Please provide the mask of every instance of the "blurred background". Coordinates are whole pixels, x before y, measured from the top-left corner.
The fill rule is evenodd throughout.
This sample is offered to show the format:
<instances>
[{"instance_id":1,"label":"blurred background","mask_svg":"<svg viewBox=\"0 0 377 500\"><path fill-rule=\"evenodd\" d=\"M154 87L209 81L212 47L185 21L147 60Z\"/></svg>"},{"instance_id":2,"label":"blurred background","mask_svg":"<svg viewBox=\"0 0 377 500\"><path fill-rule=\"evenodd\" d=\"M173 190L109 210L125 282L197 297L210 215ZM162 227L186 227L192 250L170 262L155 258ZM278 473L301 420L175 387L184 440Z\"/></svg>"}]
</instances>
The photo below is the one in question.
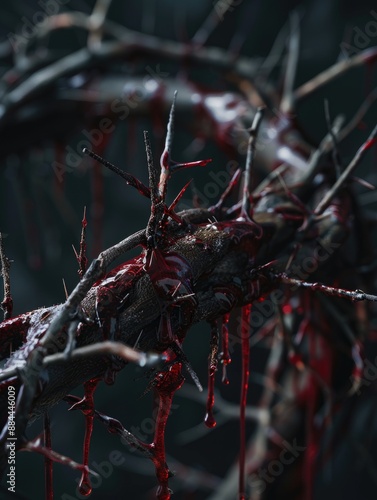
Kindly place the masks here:
<instances>
[{"instance_id":1,"label":"blurred background","mask_svg":"<svg viewBox=\"0 0 377 500\"><path fill-rule=\"evenodd\" d=\"M210 126L183 97L200 88L218 93L234 91L233 84L208 65L196 66L131 49L122 57L103 57L81 65L44 86L31 78L42 69L74 54L87 46L88 33L84 26L96 3L92 0L2 0L0 10L0 224L7 256L12 259L11 280L15 314L62 302L65 297L62 278L70 292L78 281L77 265L71 244L78 248L83 208L87 209L88 259L147 224L150 203L116 177L80 154L85 141L108 160L147 183L147 172L142 136L143 130L150 130L156 160L162 152L168 111L174 88L180 89L173 154L176 161L191 161L208 157L214 160L206 169L178 173L171 181L168 196L170 201L192 176L196 189L187 192L181 207L189 207L194 196L207 205L215 203L221 190L207 188L214 180L213 174L244 163L243 153L219 147ZM377 44L377 30L364 31L367 24L377 20L376 2L328 0L297 1L257 0L233 0L228 10L209 37L205 45L229 49L238 57L247 56L262 64L293 10L300 16L301 40L297 87L337 61ZM171 483L175 499L226 499L215 495L238 458L238 410L240 370L240 349L236 345L229 370L230 386L218 385L220 397L227 401L234 416L221 415L214 431L204 427L205 400L192 390L192 380L187 380L188 389L177 392L167 430L168 463L177 474ZM340 453L330 468L318 475L314 498L373 499L377 488L376 446L377 422L374 402L360 398L359 420L350 422L352 441L338 442ZM214 8L215 1L141 0L137 2L112 0L105 18L126 28L164 40L190 42ZM93 432L90 465L102 475L93 481L93 500L154 498L156 485L152 464L130 451L98 424ZM308 141L317 145L327 131L322 100L328 98L333 118L341 112L349 119L377 84L374 64L355 70L325 87L300 105L297 118ZM143 370L128 366L118 377L114 386L101 385L96 394L96 409L120 420L126 428L148 441L152 439L151 393L144 395L149 376ZM85 419L77 412L67 413L67 405L61 403L51 411L53 448L80 462ZM35 454L19 453L17 457L17 495L30 500L44 498L43 458ZM209 327L197 324L185 341L185 350L202 383L206 385ZM55 499L81 498L76 489L79 473L57 464L54 468ZM341 148L344 160L350 159L377 121L377 105L372 105L361 125ZM67 29L53 29L36 38L37 27L46 12L54 15L58 12L76 15L77 25ZM360 190L360 202L368 212L374 212L377 195ZM251 365L257 372L264 355L263 349L251 351ZM369 159L362 176L376 185L377 174ZM249 392L250 406L261 396L258 382ZM370 440L367 455L354 451L365 438ZM109 107L119 95L126 96L124 107ZM29 430L30 438L42 431L38 421ZM112 40L116 33L109 26L103 40ZM270 77L279 86L279 64ZM270 498L283 499L276 487ZM101 122L105 116L111 116L111 122ZM249 421L248 434L255 426ZM157 94L163 87L166 95Z\"/></svg>"}]
</instances>

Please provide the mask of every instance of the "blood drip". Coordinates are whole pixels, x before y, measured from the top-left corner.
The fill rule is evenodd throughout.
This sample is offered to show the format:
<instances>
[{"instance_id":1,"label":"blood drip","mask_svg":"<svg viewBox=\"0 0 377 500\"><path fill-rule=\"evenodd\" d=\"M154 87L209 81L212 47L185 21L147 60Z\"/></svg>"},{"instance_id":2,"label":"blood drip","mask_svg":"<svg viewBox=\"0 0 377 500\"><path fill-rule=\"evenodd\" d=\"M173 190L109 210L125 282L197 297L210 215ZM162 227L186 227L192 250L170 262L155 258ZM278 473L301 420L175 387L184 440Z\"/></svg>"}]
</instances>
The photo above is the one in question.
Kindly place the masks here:
<instances>
[{"instance_id":1,"label":"blood drip","mask_svg":"<svg viewBox=\"0 0 377 500\"><path fill-rule=\"evenodd\" d=\"M222 319L222 351L220 354L220 361L223 367L222 382L225 386L229 384L229 380L227 376L227 365L231 363L231 359L229 353L229 329L228 327L230 314L225 314Z\"/></svg>"},{"instance_id":2,"label":"blood drip","mask_svg":"<svg viewBox=\"0 0 377 500\"><path fill-rule=\"evenodd\" d=\"M246 446L245 415L247 400L247 396L249 380L249 330L251 309L251 305L247 305L242 308L242 328L241 332L242 340L242 380L241 387L240 410L240 447L239 470L239 500L246 500L245 485L245 466Z\"/></svg>"},{"instance_id":3,"label":"blood drip","mask_svg":"<svg viewBox=\"0 0 377 500\"><path fill-rule=\"evenodd\" d=\"M28 329L30 325L30 314L22 314L15 317L4 321L0 323L0 335L1 339L0 354L0 358L3 359L9 357L10 353L16 350L26 341Z\"/></svg>"},{"instance_id":4,"label":"blood drip","mask_svg":"<svg viewBox=\"0 0 377 500\"><path fill-rule=\"evenodd\" d=\"M170 367L168 371L158 373L155 380L155 391L158 398L158 411L156 419L156 424L153 442L150 446L151 451L153 451L153 461L155 466L157 478L159 485L156 496L159 500L170 500L171 496L171 492L168 486L168 480L171 474L166 464L165 443L165 430L168 417L170 412L172 401L175 391L182 386L184 379L181 374L182 364L177 363Z\"/></svg>"},{"instance_id":5,"label":"blood drip","mask_svg":"<svg viewBox=\"0 0 377 500\"><path fill-rule=\"evenodd\" d=\"M217 323L213 322L211 325L211 330L210 353L208 363L208 391L206 409L206 413L204 421L205 425L210 428L214 428L216 425L216 421L213 415L213 409L215 400L214 393L215 374L217 370L217 366L218 340L218 334Z\"/></svg>"},{"instance_id":6,"label":"blood drip","mask_svg":"<svg viewBox=\"0 0 377 500\"><path fill-rule=\"evenodd\" d=\"M185 258L174 252L162 252L157 248L153 248L146 256L145 269L150 277L155 291L159 299L162 313L159 331L159 341L166 345L171 344L174 340L174 335L171 328L170 319L171 308L175 306L176 301L180 300L180 306L182 314L189 318L194 314L197 306L197 300L192 292L192 272L190 266Z\"/></svg>"},{"instance_id":7,"label":"blood drip","mask_svg":"<svg viewBox=\"0 0 377 500\"><path fill-rule=\"evenodd\" d=\"M88 381L84 384L85 394L83 399L80 403L85 404L85 406L82 410L85 416L85 425L86 425L83 449L83 465L88 467L89 459L89 455L90 443L93 429L94 409L93 395L100 379L96 378ZM89 477L89 471L87 467L83 470L79 486L79 493L84 496L88 496L92 493L92 488Z\"/></svg>"}]
</instances>

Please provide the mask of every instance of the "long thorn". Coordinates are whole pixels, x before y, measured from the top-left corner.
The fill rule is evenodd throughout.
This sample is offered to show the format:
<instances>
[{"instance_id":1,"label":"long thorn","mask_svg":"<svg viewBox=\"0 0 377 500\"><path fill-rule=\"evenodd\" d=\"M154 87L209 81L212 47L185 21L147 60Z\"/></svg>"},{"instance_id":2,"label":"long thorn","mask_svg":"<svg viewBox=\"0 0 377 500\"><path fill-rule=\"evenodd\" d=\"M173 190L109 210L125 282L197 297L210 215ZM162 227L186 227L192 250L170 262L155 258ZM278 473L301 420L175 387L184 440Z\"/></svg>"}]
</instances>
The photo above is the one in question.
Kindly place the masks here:
<instances>
[{"instance_id":1,"label":"long thorn","mask_svg":"<svg viewBox=\"0 0 377 500\"><path fill-rule=\"evenodd\" d=\"M285 72L284 89L280 107L281 112L288 114L293 113L295 104L294 97L294 86L299 54L300 40L299 17L297 11L292 11L290 18L290 33L287 64Z\"/></svg>"},{"instance_id":2,"label":"long thorn","mask_svg":"<svg viewBox=\"0 0 377 500\"><path fill-rule=\"evenodd\" d=\"M263 116L264 108L258 108L253 121L250 131L250 137L249 137L247 154L245 172L245 181L244 186L241 213L241 217L246 218L250 218L249 214L250 212L250 199L252 184L252 168L255 152L256 139L259 127Z\"/></svg>"},{"instance_id":3,"label":"long thorn","mask_svg":"<svg viewBox=\"0 0 377 500\"><path fill-rule=\"evenodd\" d=\"M144 141L146 152L149 177L149 187L151 198L151 212L146 231L148 245L154 247L157 245L158 235L158 227L164 214L164 205L159 194L158 183L158 172L154 162L148 132L144 130Z\"/></svg>"},{"instance_id":4,"label":"long thorn","mask_svg":"<svg viewBox=\"0 0 377 500\"><path fill-rule=\"evenodd\" d=\"M177 93L177 89L174 94L173 102L170 111L164 150L161 156L160 162L161 170L159 188L160 195L163 201L165 201L167 187L167 183L169 179L170 175L170 170L171 152L173 139L174 129L174 122L175 108Z\"/></svg>"},{"instance_id":5,"label":"long thorn","mask_svg":"<svg viewBox=\"0 0 377 500\"><path fill-rule=\"evenodd\" d=\"M377 61L377 47L373 47L365 50L350 58L340 61L316 76L295 90L294 97L296 102L311 95L311 94L330 82L334 79L340 77L351 69L359 66L368 64Z\"/></svg>"},{"instance_id":6,"label":"long thorn","mask_svg":"<svg viewBox=\"0 0 377 500\"><path fill-rule=\"evenodd\" d=\"M365 293L361 290L356 290L352 291L334 287L327 286L320 283L314 283L308 282L298 279L288 277L285 273L279 273L281 274L275 275L275 279L283 283L297 287L303 288L307 288L313 291L319 291L327 295L348 298L355 301L362 301L364 300L376 302L377 300L377 296Z\"/></svg>"},{"instance_id":7,"label":"long thorn","mask_svg":"<svg viewBox=\"0 0 377 500\"><path fill-rule=\"evenodd\" d=\"M146 153L148 170L149 180L149 188L151 197L152 207L155 206L158 201L159 197L158 186L158 173L157 169L153 160L153 156L148 132L144 130L144 141Z\"/></svg>"},{"instance_id":8,"label":"long thorn","mask_svg":"<svg viewBox=\"0 0 377 500\"><path fill-rule=\"evenodd\" d=\"M224 19L224 16L229 9L232 6L233 2L231 1L218 0L214 5L209 14L201 26L197 31L192 39L192 43L202 46L205 44L211 34L222 20Z\"/></svg>"},{"instance_id":9,"label":"long thorn","mask_svg":"<svg viewBox=\"0 0 377 500\"><path fill-rule=\"evenodd\" d=\"M80 240L80 251L78 257L79 268L78 273L80 277L81 278L82 278L86 271L88 263L88 260L86 254L86 229L87 225L86 214L86 206L84 206L82 224Z\"/></svg>"},{"instance_id":10,"label":"long thorn","mask_svg":"<svg viewBox=\"0 0 377 500\"><path fill-rule=\"evenodd\" d=\"M371 106L377 98L377 87L375 87L368 95L362 103L350 121L343 128L340 132L338 137L338 141L343 141L349 134L351 132L356 128L356 126L360 124L364 116L370 108Z\"/></svg>"},{"instance_id":11,"label":"long thorn","mask_svg":"<svg viewBox=\"0 0 377 500\"><path fill-rule=\"evenodd\" d=\"M140 181L132 175L125 172L92 151L86 148L83 148L83 153L89 156L94 159L100 163L105 167L112 171L121 177L130 185L138 190L144 197L150 198L150 192L148 188Z\"/></svg>"},{"instance_id":12,"label":"long thorn","mask_svg":"<svg viewBox=\"0 0 377 500\"><path fill-rule=\"evenodd\" d=\"M377 131L377 124L372 131L366 142L359 148L354 157L346 168L337 180L333 186L326 194L316 208L314 212L315 215L319 215L323 213L330 203L333 198L338 192L343 185L358 165L368 149L369 149L376 143Z\"/></svg>"},{"instance_id":13,"label":"long thorn","mask_svg":"<svg viewBox=\"0 0 377 500\"><path fill-rule=\"evenodd\" d=\"M192 181L192 179L190 179L183 187L177 195L169 207L169 212L173 211L185 193Z\"/></svg>"},{"instance_id":14,"label":"long thorn","mask_svg":"<svg viewBox=\"0 0 377 500\"><path fill-rule=\"evenodd\" d=\"M331 120L330 116L329 103L327 99L325 99L324 104L326 124L327 124L328 132L331 138L333 147L332 148L332 157L336 173L336 178L339 178L341 171L341 165L340 158L338 150L338 146L337 139L332 127Z\"/></svg>"}]
</instances>

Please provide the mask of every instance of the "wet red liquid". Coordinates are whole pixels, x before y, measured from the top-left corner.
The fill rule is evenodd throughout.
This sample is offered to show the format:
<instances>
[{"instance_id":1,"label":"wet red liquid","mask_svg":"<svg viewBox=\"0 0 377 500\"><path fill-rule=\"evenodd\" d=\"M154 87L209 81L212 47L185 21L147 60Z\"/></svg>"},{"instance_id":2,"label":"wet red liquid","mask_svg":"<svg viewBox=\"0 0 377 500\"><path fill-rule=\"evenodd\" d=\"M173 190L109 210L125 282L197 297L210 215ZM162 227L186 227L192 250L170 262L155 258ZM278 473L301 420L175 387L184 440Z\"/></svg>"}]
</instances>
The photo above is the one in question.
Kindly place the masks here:
<instances>
[{"instance_id":1,"label":"wet red liquid","mask_svg":"<svg viewBox=\"0 0 377 500\"><path fill-rule=\"evenodd\" d=\"M246 500L245 483L245 469L246 447L246 440L245 417L249 379L249 338L251 305L247 305L242 308L242 325L241 329L242 341L242 378L241 387L240 410L240 446L239 469L239 500Z\"/></svg>"},{"instance_id":2,"label":"wet red liquid","mask_svg":"<svg viewBox=\"0 0 377 500\"><path fill-rule=\"evenodd\" d=\"M181 363L177 363L170 367L168 371L158 373L156 377L155 390L158 400L158 411L156 421L155 432L153 442L150 446L151 451L153 451L153 461L155 466L157 479L159 483L156 496L160 500L170 500L171 494L168 484L170 473L166 464L165 441L165 431L166 425L170 411L173 397L175 392L183 385L184 379L181 373L182 366Z\"/></svg>"},{"instance_id":3,"label":"wet red liquid","mask_svg":"<svg viewBox=\"0 0 377 500\"><path fill-rule=\"evenodd\" d=\"M91 438L92 437L94 413L94 404L93 397L99 381L101 379L92 379L84 384L85 393L84 398L81 402L85 404L85 409L82 410L85 416L85 433L83 449L83 465L88 467L89 461L89 454ZM89 471L87 467L83 470L79 485L79 493L84 496L88 496L92 493L92 488L89 476Z\"/></svg>"},{"instance_id":4,"label":"wet red liquid","mask_svg":"<svg viewBox=\"0 0 377 500\"><path fill-rule=\"evenodd\" d=\"M214 395L215 373L216 373L214 368L210 366L208 377L208 392L206 408L206 413L204 421L206 426L213 429L216 425L216 421L213 415L213 410L215 399Z\"/></svg>"},{"instance_id":5,"label":"wet red liquid","mask_svg":"<svg viewBox=\"0 0 377 500\"><path fill-rule=\"evenodd\" d=\"M223 369L222 378L222 382L225 386L229 384L229 380L227 376L227 365L231 363L231 359L229 353L229 329L228 327L230 314L225 314L222 319L222 351L220 354L220 361L222 365Z\"/></svg>"},{"instance_id":6,"label":"wet red liquid","mask_svg":"<svg viewBox=\"0 0 377 500\"><path fill-rule=\"evenodd\" d=\"M373 138L369 140L362 146L361 150L364 151L365 151L371 148L377 142L377 138Z\"/></svg>"}]
</instances>

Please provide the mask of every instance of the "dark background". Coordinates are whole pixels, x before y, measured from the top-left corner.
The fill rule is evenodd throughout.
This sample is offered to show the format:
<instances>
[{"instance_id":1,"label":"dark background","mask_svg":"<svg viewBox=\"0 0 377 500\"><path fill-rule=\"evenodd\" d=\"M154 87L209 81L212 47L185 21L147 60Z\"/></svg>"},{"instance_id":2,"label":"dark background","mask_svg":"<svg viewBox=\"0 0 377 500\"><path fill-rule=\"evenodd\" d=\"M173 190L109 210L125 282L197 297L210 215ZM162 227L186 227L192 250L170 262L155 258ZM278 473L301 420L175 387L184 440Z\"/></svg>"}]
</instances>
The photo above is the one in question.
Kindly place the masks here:
<instances>
[{"instance_id":1,"label":"dark background","mask_svg":"<svg viewBox=\"0 0 377 500\"><path fill-rule=\"evenodd\" d=\"M82 210L86 205L88 214L88 248L90 257L144 226L149 216L149 203L110 173L92 169L86 159L77 171L65 174L63 183L59 182L50 166L60 145L50 137L44 140L42 127L29 132L40 136L35 147L23 147L24 137L16 137L21 149L2 154L0 168L0 230L6 234L5 247L7 255L14 261L11 272L12 291L16 314L39 307L59 303L64 300L63 277L70 292L77 282L77 265L70 245L78 245ZM241 53L253 57L266 57L277 34L294 8L299 10L302 34L297 86L343 57L340 43L345 40L354 45L355 27L363 28L370 19L370 10L377 7L374 2L334 1L317 0L302 2L268 0L262 1L245 0L237 3L210 37L209 44L225 48L239 39L245 39ZM191 485L184 484L179 476L188 479L195 469L213 475L207 482L220 480L238 457L238 420L228 422L214 431L203 432L203 437L183 445L179 438L187 438L185 431L201 423L205 404L177 396L167 431L167 451L178 477L171 482L176 499L209 499L209 490L195 490L196 478L192 475ZM130 28L155 34L163 38L190 40L213 6L211 1L195 0L186 1L150 0L136 2L113 0L108 17ZM106 462L114 449L122 453L122 465L115 468L93 491L92 500L153 498L156 483L152 464L132 454L100 425L95 425L90 464ZM349 118L373 86L375 74L362 68L327 86L297 110L300 122L312 142L317 143L326 132L322 99L329 98L333 117L342 111ZM120 373L114 386L101 385L96 394L96 408L118 419L130 430L134 426L147 429L151 406L150 394L143 396L147 380L142 370L130 367ZM106 158L145 181L147 177L141 131L148 129L153 135L156 158L160 155L167 116L161 115L159 124L146 117L132 117L119 123L106 149ZM211 180L208 173L231 160L242 161L241 157L229 158L209 142L196 157L188 147L192 140L187 115L178 114L173 153L177 161L211 157L215 159L207 170L178 174L169 187L170 200L193 174L198 188ZM66 413L67 406L63 402L51 411L53 448L80 462L84 426L83 416L77 412ZM19 453L17 457L17 491L23 499L44 498L43 459L35 454ZM9 41L9 34L23 27L22 16L30 19L42 8L36 1L2 1L0 8L0 41ZM185 350L201 380L205 382L209 335L208 325L200 325L192 330L185 343ZM352 469L353 456L351 451L342 469L336 470L332 488L317 486L318 498L356 498L352 485L358 472ZM73 111L69 121L69 115L48 117L53 128L60 123L65 131L58 137L60 144L67 140L74 148L82 137L82 129L90 130L90 119L78 121ZM55 499L76 498L75 485L79 473L57 464L54 468ZM376 121L377 114L374 106L364 119L365 129L356 131L341 151L345 159L350 159ZM66 31L51 41L52 49L67 53L85 43L85 33ZM229 372L231 386L220 388L224 398L236 403L239 397L239 354L236 350ZM359 498L375 498L377 471L372 456L369 473L363 476L364 490ZM62 9L91 13L94 1L71 0ZM209 70L201 69L197 74L198 79L216 89L224 87ZM170 72L172 78L179 73L179 66L161 61L161 69ZM371 161L364 169L366 178L372 182L376 177L375 169L370 169ZM371 194L362 202L369 211L375 207ZM41 425L37 421L29 431L31 437L41 431ZM252 352L252 366L258 366L261 352ZM5 59L0 65L0 72L5 73L11 63ZM249 396L251 404L257 398L257 390ZM183 465L191 469L181 473ZM368 46L376 45L377 37ZM373 426L368 430L373 437Z\"/></svg>"}]
</instances>

